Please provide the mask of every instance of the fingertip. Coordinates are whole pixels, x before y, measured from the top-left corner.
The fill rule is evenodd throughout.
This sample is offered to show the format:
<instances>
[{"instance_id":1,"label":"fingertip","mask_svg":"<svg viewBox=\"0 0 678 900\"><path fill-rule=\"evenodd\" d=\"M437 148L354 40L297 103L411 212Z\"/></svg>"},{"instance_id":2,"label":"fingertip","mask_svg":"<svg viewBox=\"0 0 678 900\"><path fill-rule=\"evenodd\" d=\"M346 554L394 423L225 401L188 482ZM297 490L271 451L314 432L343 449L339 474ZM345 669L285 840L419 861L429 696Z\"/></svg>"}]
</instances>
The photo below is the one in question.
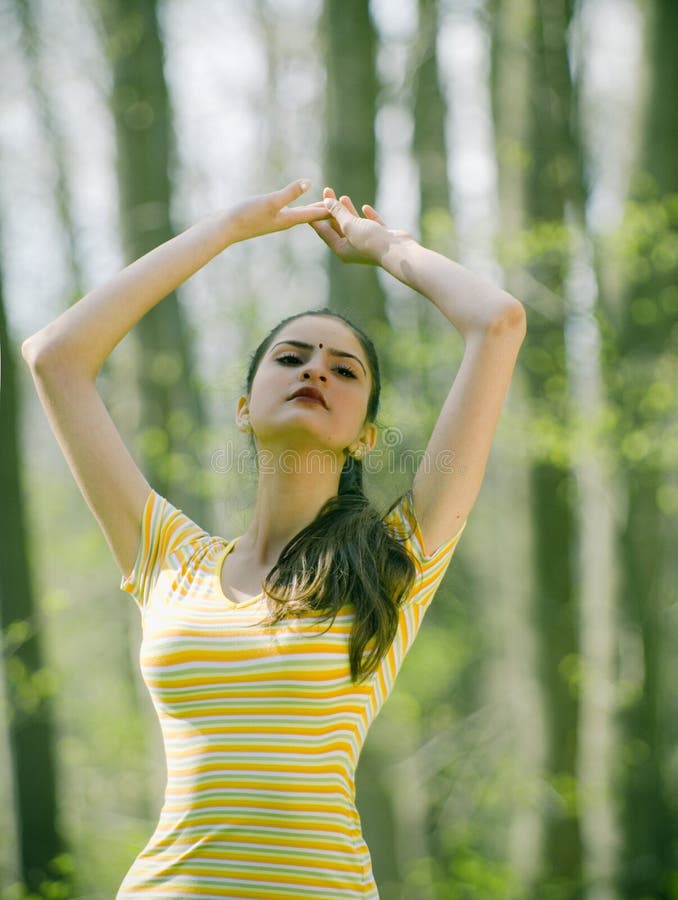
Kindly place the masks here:
<instances>
[{"instance_id":1,"label":"fingertip","mask_svg":"<svg viewBox=\"0 0 678 900\"><path fill-rule=\"evenodd\" d=\"M362 207L364 214L369 218L383 225L384 223L374 207L369 204L364 204Z\"/></svg>"},{"instance_id":2,"label":"fingertip","mask_svg":"<svg viewBox=\"0 0 678 900\"><path fill-rule=\"evenodd\" d=\"M311 183L309 179L301 179L299 182L299 186L302 192L303 192L307 191L310 186Z\"/></svg>"}]
</instances>

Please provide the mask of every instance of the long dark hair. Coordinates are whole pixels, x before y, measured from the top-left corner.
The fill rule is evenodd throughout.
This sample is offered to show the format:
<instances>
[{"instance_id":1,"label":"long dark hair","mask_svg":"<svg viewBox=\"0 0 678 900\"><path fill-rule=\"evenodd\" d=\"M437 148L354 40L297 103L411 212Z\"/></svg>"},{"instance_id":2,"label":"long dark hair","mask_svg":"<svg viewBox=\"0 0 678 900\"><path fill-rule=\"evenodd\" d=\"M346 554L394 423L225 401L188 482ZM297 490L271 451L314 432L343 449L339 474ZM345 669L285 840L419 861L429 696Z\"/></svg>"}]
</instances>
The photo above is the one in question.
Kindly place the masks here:
<instances>
[{"instance_id":1,"label":"long dark hair","mask_svg":"<svg viewBox=\"0 0 678 900\"><path fill-rule=\"evenodd\" d=\"M330 620L329 629L341 608L349 601L355 606L355 618L349 644L350 677L354 683L362 681L375 671L391 645L398 627L398 608L410 591L416 576L415 565L402 543L388 530L379 514L364 494L362 462L348 455L341 472L337 494L325 503L314 520L304 528L283 548L278 561L264 579L263 589L277 605L266 624L273 625L290 614L317 615L322 612L321 621ZM290 322L306 316L328 316L343 321L355 334L365 353L371 374L371 389L365 421L375 422L378 409L381 385L378 358L372 341L362 330L343 315L324 307L286 317L273 328L250 357L245 389L249 395L261 360L277 334Z\"/></svg>"}]
</instances>

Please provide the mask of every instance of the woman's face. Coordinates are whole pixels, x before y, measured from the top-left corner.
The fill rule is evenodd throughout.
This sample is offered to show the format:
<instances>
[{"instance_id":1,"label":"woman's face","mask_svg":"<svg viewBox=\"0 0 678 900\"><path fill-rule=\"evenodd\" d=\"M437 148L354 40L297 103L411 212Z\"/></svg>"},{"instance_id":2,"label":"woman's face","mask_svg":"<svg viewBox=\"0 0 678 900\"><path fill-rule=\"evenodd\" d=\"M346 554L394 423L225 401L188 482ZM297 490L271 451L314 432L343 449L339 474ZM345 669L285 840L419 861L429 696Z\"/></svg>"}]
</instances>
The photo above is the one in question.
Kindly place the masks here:
<instances>
[{"instance_id":1,"label":"woman's face","mask_svg":"<svg viewBox=\"0 0 678 900\"><path fill-rule=\"evenodd\" d=\"M253 381L249 399L241 397L238 407L239 422L244 413L248 418L258 447L272 447L305 450L319 448L340 452L364 439L373 444L373 427L364 427L372 383L368 363L360 342L349 327L339 320L323 316L305 316L288 323L275 337L261 360ZM324 402L291 397L302 387L315 389Z\"/></svg>"}]
</instances>

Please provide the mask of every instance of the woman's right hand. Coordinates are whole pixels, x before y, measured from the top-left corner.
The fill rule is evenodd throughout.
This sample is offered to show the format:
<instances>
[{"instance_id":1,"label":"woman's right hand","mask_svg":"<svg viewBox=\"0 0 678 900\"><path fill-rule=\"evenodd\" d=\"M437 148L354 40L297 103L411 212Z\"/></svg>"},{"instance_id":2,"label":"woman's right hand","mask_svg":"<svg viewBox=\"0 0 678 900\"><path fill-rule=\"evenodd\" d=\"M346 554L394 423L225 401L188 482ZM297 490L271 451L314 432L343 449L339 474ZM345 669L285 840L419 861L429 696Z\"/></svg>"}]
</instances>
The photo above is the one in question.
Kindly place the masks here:
<instances>
[{"instance_id":1,"label":"woman's right hand","mask_svg":"<svg viewBox=\"0 0 678 900\"><path fill-rule=\"evenodd\" d=\"M228 221L229 243L233 243L262 235L287 229L298 224L306 224L331 217L323 201L291 208L287 205L299 198L310 187L310 180L300 178L280 190L248 199L227 211Z\"/></svg>"}]
</instances>

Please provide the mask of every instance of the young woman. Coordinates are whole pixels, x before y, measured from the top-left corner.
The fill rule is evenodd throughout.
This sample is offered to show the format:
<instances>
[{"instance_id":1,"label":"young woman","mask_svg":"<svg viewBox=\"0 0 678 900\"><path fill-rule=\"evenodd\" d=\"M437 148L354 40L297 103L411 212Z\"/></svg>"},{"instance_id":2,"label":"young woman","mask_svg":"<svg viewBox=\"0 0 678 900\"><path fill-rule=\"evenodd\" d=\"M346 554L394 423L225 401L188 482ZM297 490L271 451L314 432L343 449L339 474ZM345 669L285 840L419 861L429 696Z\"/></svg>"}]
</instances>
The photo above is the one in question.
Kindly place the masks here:
<instances>
[{"instance_id":1,"label":"young woman","mask_svg":"<svg viewBox=\"0 0 678 900\"><path fill-rule=\"evenodd\" d=\"M525 310L516 299L448 259L419 245L410 234L388 228L370 205L359 214L350 200L326 188L323 201L290 207L308 188L308 181L296 181L283 189L209 216L124 269L25 342L22 349L52 427L78 485L104 533L123 576L121 585L137 602L144 622L140 664L162 726L169 778L158 827L127 873L116 897L194 898L217 897L263 899L379 897L355 802L354 774L368 729L387 697L453 554L480 489L490 447L525 330ZM130 456L96 390L96 376L109 353L149 309L230 244L302 223L309 224L343 261L379 265L432 302L464 338L464 356L410 489L381 517L362 492L362 460L374 448L380 383L377 358L370 339L347 320L327 310L313 310L281 321L256 350L236 413L238 428L251 434L260 461L255 510L245 534L227 539L211 535L153 490Z\"/></svg>"}]
</instances>

